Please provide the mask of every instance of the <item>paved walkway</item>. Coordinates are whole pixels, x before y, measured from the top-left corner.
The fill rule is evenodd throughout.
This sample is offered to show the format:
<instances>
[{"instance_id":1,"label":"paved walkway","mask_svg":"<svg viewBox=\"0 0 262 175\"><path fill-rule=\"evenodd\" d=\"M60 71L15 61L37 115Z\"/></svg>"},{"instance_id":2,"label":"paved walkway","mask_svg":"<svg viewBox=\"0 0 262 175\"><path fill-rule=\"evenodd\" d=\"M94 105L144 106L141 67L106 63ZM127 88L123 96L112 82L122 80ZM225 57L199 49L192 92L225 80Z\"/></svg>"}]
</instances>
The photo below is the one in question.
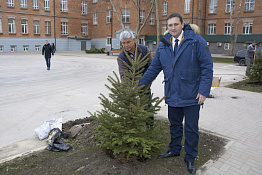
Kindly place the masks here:
<instances>
[{"instance_id":1,"label":"paved walkway","mask_svg":"<svg viewBox=\"0 0 262 175\"><path fill-rule=\"evenodd\" d=\"M43 59L40 55L34 54L0 54L0 125L0 163L35 150L43 149L46 145L45 141L39 141L34 134L33 130L47 120L62 117L64 122L70 120L87 116L87 110L95 111L101 109L98 98L100 91L107 95L107 91L104 85L108 74L112 74L112 70L118 72L116 60L116 56L92 55L87 56L84 52L58 52L52 60L51 71L46 71ZM262 174L262 94L226 88L225 85L244 79L245 67L237 66L233 64L216 64L214 66L214 76L222 77L221 87L212 89L211 94L216 98L208 98L200 115L200 129L209 131L222 137L228 138L229 142L226 147L226 152L215 162L210 161L206 165L206 171L196 173L207 175L221 174L232 175L240 174L253 175ZM163 96L162 74L160 74L153 84L151 89L156 96ZM167 117L167 106L161 103L162 107L158 115L163 117Z\"/></svg>"}]
</instances>

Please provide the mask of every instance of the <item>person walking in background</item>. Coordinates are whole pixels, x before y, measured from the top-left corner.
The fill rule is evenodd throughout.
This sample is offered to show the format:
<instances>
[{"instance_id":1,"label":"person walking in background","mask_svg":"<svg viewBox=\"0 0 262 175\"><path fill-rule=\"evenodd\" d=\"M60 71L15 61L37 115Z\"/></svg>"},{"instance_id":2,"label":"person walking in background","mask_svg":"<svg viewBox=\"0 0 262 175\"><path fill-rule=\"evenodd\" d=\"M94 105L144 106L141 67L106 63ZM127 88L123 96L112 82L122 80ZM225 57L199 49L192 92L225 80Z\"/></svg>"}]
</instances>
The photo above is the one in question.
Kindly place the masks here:
<instances>
[{"instance_id":1,"label":"person walking in background","mask_svg":"<svg viewBox=\"0 0 262 175\"><path fill-rule=\"evenodd\" d=\"M43 54L46 61L47 70L50 70L51 60L51 54L54 55L54 54L53 50L51 46L48 42L47 40L46 40L44 45L42 49L42 56Z\"/></svg>"},{"instance_id":2,"label":"person walking in background","mask_svg":"<svg viewBox=\"0 0 262 175\"><path fill-rule=\"evenodd\" d=\"M254 63L253 62L253 58L256 51L255 45L256 47L257 42L255 40L252 42L253 43L248 46L245 58L246 62L246 67L247 65L246 70L246 75L250 70L250 64Z\"/></svg>"},{"instance_id":3,"label":"person walking in background","mask_svg":"<svg viewBox=\"0 0 262 175\"><path fill-rule=\"evenodd\" d=\"M162 69L164 74L165 90L165 101L168 106L168 117L170 124L171 141L169 145L169 150L165 153L159 155L159 158L166 158L180 156L182 145L181 143L183 135L183 120L185 117L185 138L184 149L186 153L184 159L187 164L187 170L194 175L196 172L194 161L198 153L199 131L198 124L200 107L209 95L213 78L213 61L206 42L200 35L195 33L188 24L184 24L183 20L180 14L174 13L167 17L167 21L168 33L164 35L157 49L153 60L150 66L140 80L140 84L146 86L154 80Z\"/></svg>"}]
</instances>

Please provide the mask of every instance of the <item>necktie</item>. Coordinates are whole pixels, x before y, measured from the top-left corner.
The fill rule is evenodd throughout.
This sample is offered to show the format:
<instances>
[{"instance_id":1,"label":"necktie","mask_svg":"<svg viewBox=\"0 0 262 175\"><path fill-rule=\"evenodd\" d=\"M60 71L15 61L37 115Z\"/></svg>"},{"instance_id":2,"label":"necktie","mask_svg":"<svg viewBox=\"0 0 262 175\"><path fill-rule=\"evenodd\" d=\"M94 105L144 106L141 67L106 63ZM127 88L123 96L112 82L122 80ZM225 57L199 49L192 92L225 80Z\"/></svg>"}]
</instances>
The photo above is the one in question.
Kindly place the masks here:
<instances>
[{"instance_id":1,"label":"necktie","mask_svg":"<svg viewBox=\"0 0 262 175\"><path fill-rule=\"evenodd\" d=\"M176 39L175 42L174 51L174 55L176 55L178 48L178 41L180 40Z\"/></svg>"}]
</instances>

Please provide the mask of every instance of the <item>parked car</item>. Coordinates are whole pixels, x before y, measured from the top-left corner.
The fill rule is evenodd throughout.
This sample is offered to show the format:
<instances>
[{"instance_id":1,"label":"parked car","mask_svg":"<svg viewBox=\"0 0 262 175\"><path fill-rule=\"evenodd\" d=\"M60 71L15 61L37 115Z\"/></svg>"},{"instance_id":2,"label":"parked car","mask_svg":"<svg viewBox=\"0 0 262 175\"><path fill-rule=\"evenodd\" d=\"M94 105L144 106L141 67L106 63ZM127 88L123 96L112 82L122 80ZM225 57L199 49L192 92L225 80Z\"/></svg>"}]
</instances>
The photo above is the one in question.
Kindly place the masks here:
<instances>
[{"instance_id":1,"label":"parked car","mask_svg":"<svg viewBox=\"0 0 262 175\"><path fill-rule=\"evenodd\" d=\"M241 66L245 66L246 64L245 57L247 50L248 49L243 49L245 50L241 50L237 51L236 55L234 57L234 62L239 64Z\"/></svg>"}]
</instances>

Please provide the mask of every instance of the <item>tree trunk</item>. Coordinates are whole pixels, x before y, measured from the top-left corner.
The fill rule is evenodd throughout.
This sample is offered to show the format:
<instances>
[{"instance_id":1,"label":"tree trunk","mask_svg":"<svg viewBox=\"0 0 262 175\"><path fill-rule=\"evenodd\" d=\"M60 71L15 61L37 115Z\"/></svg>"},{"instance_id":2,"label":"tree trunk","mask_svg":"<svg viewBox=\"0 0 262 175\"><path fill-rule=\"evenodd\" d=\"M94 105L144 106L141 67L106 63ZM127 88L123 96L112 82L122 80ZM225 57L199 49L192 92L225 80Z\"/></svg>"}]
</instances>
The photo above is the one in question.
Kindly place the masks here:
<instances>
[{"instance_id":1,"label":"tree trunk","mask_svg":"<svg viewBox=\"0 0 262 175\"><path fill-rule=\"evenodd\" d=\"M239 23L239 19L242 7L242 0L240 0L239 9L237 19L237 21L235 33L234 45L232 47L232 52L234 49L234 47L237 41L238 31Z\"/></svg>"},{"instance_id":2,"label":"tree trunk","mask_svg":"<svg viewBox=\"0 0 262 175\"><path fill-rule=\"evenodd\" d=\"M198 21L198 25L200 29L200 35L201 33L201 27L202 29L201 24L201 13L202 9L201 11L202 7L202 0L199 0L199 12Z\"/></svg>"},{"instance_id":3,"label":"tree trunk","mask_svg":"<svg viewBox=\"0 0 262 175\"><path fill-rule=\"evenodd\" d=\"M158 0L155 0L156 11L156 15L157 29L157 47L159 44L160 40L159 27L159 20L158 7Z\"/></svg>"},{"instance_id":4,"label":"tree trunk","mask_svg":"<svg viewBox=\"0 0 262 175\"><path fill-rule=\"evenodd\" d=\"M230 10L230 42L231 44L230 55L233 55L233 49L232 51L233 45L233 37L232 36L233 32L232 28L233 30L233 22L232 18L233 10L233 0L230 0L231 5Z\"/></svg>"},{"instance_id":5,"label":"tree trunk","mask_svg":"<svg viewBox=\"0 0 262 175\"><path fill-rule=\"evenodd\" d=\"M118 14L115 8L114 4L112 0L110 0L111 4L112 7L114 12L116 15L118 20L121 25L123 30L125 30L125 27L121 19L120 19Z\"/></svg>"}]
</instances>

